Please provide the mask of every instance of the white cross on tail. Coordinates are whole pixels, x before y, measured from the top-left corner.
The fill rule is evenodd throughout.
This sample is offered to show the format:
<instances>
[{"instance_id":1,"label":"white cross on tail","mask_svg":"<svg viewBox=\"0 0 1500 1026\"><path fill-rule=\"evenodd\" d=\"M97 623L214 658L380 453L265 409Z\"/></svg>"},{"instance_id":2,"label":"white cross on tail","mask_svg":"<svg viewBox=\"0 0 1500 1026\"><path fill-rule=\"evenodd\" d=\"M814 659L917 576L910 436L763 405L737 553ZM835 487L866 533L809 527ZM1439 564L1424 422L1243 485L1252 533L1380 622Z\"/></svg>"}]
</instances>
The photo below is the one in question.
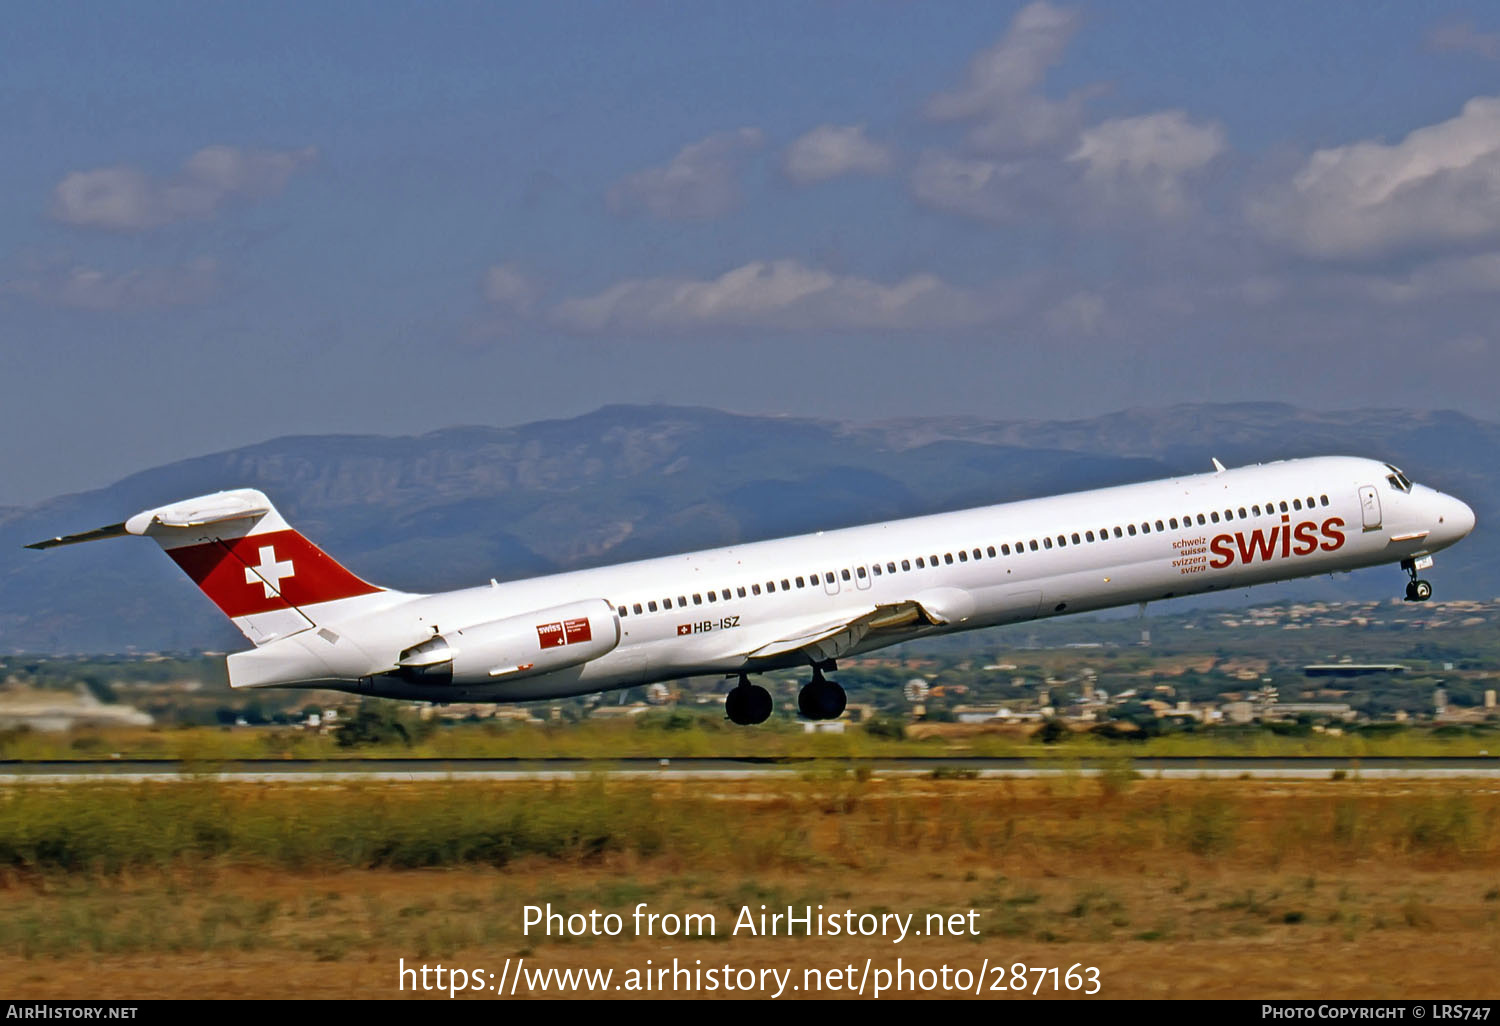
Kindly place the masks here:
<instances>
[{"instance_id":1,"label":"white cross on tail","mask_svg":"<svg viewBox=\"0 0 1500 1026\"><path fill-rule=\"evenodd\" d=\"M263 584L265 598L277 596L280 590L279 585L282 578L295 576L294 565L291 560L277 561L273 546L259 547L258 553L260 564L254 567L246 567L245 572L245 580L247 584Z\"/></svg>"}]
</instances>

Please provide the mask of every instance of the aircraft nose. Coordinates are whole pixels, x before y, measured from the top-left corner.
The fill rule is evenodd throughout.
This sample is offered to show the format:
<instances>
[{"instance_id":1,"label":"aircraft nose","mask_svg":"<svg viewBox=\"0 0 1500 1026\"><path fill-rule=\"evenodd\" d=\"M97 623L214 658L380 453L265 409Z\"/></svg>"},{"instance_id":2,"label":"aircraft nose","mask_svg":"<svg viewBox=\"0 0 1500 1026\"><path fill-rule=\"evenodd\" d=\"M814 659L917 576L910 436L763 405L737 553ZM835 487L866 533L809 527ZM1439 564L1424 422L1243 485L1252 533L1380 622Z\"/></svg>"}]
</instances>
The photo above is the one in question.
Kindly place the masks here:
<instances>
[{"instance_id":1,"label":"aircraft nose","mask_svg":"<svg viewBox=\"0 0 1500 1026\"><path fill-rule=\"evenodd\" d=\"M1467 536L1475 526L1475 514L1467 504L1450 496L1444 496L1445 500L1441 515L1444 532L1456 540Z\"/></svg>"}]
</instances>

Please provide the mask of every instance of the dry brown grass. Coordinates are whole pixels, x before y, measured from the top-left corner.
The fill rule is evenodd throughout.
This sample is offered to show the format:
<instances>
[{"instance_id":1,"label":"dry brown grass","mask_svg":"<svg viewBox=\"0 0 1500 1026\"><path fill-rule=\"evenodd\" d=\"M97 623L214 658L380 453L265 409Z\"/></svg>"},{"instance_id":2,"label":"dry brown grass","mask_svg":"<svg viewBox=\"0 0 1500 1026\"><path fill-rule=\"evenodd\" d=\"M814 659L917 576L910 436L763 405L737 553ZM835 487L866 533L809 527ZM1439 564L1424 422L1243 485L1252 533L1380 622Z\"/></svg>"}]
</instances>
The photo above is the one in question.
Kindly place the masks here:
<instances>
[{"instance_id":1,"label":"dry brown grass","mask_svg":"<svg viewBox=\"0 0 1500 1026\"><path fill-rule=\"evenodd\" d=\"M682 815L701 839L643 849L624 843L592 851L407 871L326 862L321 869L288 869L261 855L188 856L114 872L10 870L0 891L0 977L14 997L397 997L396 959L498 969L506 958L525 957L534 967L643 967L647 959L796 969L863 963L978 967L983 959L1045 966L1096 965L1112 997L1492 997L1500 933L1500 792L1486 781L1295 782L1135 780L1123 772L1104 779L941 781L692 782L604 792L648 817ZM822 905L830 910L979 911L980 938L881 938L726 937L740 906ZM653 911L715 912L721 936L711 939L526 937L521 930L523 904L627 913L643 900ZM569 790L536 785L426 784L394 789L427 803L463 808L519 793L566 809ZM218 795L231 816L237 803L324 809L313 795L349 799L342 788L237 788Z\"/></svg>"}]
</instances>

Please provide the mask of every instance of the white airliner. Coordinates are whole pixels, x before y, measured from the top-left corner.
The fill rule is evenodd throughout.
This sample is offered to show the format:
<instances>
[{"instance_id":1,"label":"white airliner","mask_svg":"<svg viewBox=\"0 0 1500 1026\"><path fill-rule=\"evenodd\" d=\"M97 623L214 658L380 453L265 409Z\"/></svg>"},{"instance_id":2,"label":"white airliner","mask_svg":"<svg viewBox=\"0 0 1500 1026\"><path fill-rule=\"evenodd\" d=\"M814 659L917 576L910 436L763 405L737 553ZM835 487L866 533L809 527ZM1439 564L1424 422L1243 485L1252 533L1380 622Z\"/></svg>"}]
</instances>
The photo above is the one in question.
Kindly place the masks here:
<instances>
[{"instance_id":1,"label":"white airliner","mask_svg":"<svg viewBox=\"0 0 1500 1026\"><path fill-rule=\"evenodd\" d=\"M263 493L248 489L222 492L144 511L119 524L33 544L38 549L127 534L153 537L256 646L227 657L231 688L316 687L391 698L506 702L583 694L696 675L739 677L726 699L727 717L739 724L762 723L772 711L771 695L748 676L775 669L809 666L812 679L799 692L800 713L815 720L838 717L846 707L843 689L825 677L840 658L917 638L1391 563L1408 571L1407 600L1426 601L1432 589L1417 573L1474 528L1474 513L1464 502L1413 482L1391 464L1351 457L1320 457L1226 470L1215 460L1216 472L849 528L428 595L387 590L359 579L286 524Z\"/></svg>"}]
</instances>

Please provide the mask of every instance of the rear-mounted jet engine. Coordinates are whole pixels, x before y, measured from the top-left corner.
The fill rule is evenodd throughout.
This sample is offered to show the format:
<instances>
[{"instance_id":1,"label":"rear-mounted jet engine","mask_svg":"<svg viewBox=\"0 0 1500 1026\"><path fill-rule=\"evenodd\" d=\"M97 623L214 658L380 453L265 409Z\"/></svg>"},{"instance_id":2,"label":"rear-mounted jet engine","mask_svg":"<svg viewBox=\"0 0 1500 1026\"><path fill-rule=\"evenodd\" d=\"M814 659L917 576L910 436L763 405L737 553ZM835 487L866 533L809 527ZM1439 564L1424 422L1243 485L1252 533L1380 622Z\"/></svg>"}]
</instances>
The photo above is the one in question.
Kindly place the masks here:
<instances>
[{"instance_id":1,"label":"rear-mounted jet engine","mask_svg":"<svg viewBox=\"0 0 1500 1026\"><path fill-rule=\"evenodd\" d=\"M454 630L433 637L400 653L397 675L411 683L439 686L486 683L543 675L596 659L612 651L619 643L622 629L614 608L602 598L563 605Z\"/></svg>"}]
</instances>

